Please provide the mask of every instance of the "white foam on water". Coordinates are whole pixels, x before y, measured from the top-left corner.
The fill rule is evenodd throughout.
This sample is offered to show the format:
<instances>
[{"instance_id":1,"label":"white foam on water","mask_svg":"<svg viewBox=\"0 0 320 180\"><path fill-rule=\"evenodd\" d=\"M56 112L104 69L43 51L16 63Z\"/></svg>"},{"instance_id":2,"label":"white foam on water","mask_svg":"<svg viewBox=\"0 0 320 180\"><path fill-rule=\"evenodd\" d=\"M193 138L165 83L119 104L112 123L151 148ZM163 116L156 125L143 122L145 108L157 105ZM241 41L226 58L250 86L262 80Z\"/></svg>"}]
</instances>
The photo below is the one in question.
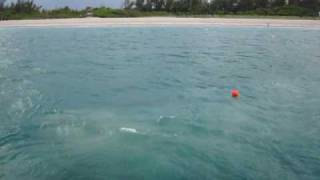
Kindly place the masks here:
<instances>
[{"instance_id":1,"label":"white foam on water","mask_svg":"<svg viewBox=\"0 0 320 180\"><path fill-rule=\"evenodd\" d=\"M120 130L121 132L134 133L138 133L138 131L136 129L132 128L121 127Z\"/></svg>"},{"instance_id":2,"label":"white foam on water","mask_svg":"<svg viewBox=\"0 0 320 180\"><path fill-rule=\"evenodd\" d=\"M172 115L168 116L161 116L163 115L159 116L158 120L156 121L159 123L162 121L160 120L169 119L173 119L177 117Z\"/></svg>"}]
</instances>

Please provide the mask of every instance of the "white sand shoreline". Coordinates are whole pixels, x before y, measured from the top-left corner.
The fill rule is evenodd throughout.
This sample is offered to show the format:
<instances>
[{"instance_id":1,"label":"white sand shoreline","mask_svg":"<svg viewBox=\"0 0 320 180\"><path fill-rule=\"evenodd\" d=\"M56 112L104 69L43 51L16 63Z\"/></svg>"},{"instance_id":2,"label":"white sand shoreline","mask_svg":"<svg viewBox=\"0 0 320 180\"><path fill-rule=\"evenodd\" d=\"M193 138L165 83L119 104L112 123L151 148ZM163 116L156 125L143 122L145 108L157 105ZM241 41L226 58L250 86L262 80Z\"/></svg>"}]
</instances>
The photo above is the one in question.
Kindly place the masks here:
<instances>
[{"instance_id":1,"label":"white sand shoreline","mask_svg":"<svg viewBox=\"0 0 320 180\"><path fill-rule=\"evenodd\" d=\"M143 17L141 18L84 18L62 19L51 19L29 20L20 20L0 21L0 28L11 27L124 27L131 26L135 27L154 26L218 26L228 26L251 27L268 27L301 28L305 28L320 29L320 20L298 20L276 19L263 19L221 18L193 18L171 17Z\"/></svg>"}]
</instances>

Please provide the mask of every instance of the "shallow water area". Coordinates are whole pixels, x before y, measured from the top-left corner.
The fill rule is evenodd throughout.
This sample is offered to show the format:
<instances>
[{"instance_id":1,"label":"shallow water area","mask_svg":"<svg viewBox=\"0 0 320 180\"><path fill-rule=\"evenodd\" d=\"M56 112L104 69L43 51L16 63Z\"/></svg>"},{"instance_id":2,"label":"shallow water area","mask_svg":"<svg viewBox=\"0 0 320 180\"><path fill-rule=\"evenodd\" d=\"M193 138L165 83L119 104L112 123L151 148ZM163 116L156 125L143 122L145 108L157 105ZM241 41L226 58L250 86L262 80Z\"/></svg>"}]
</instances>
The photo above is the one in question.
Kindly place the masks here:
<instances>
[{"instance_id":1,"label":"shallow water area","mask_svg":"<svg viewBox=\"0 0 320 180\"><path fill-rule=\"evenodd\" d=\"M114 27L107 28L0 28L0 179L8 180L21 179L157 179L318 179L320 175L320 96L318 92L320 87L320 30L285 28L206 27ZM230 91L234 88L240 89L241 95L238 99L231 98Z\"/></svg>"}]
</instances>

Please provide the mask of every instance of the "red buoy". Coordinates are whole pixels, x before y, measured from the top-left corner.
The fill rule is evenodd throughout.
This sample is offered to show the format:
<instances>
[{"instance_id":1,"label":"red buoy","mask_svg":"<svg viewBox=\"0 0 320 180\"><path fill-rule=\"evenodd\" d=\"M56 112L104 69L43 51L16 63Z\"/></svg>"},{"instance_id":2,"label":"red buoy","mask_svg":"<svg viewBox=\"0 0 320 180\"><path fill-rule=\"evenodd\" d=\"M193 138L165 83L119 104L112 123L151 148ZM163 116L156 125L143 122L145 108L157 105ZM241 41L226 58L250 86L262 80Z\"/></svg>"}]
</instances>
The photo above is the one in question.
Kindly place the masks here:
<instances>
[{"instance_id":1,"label":"red buoy","mask_svg":"<svg viewBox=\"0 0 320 180\"><path fill-rule=\"evenodd\" d=\"M240 96L240 94L239 90L235 89L234 88L231 92L232 97L234 97L235 98Z\"/></svg>"}]
</instances>

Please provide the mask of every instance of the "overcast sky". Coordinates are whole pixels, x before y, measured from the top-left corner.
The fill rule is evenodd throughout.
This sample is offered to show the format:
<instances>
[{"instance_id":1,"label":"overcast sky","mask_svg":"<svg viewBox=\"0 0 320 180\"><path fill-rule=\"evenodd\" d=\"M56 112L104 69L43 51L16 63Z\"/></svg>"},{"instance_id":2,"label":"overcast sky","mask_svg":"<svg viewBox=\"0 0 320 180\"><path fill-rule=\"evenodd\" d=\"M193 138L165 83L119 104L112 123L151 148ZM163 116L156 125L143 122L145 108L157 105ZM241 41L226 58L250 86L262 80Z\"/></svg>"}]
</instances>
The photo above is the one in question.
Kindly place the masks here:
<instances>
[{"instance_id":1,"label":"overcast sky","mask_svg":"<svg viewBox=\"0 0 320 180\"><path fill-rule=\"evenodd\" d=\"M68 6L72 8L76 8L79 9L84 8L88 6L94 7L101 6L107 6L115 8L120 8L123 2L123 0L34 0L34 2L42 6L43 7L48 9L53 8L57 8L61 7ZM16 1L14 0L6 0L9 2Z\"/></svg>"}]
</instances>

